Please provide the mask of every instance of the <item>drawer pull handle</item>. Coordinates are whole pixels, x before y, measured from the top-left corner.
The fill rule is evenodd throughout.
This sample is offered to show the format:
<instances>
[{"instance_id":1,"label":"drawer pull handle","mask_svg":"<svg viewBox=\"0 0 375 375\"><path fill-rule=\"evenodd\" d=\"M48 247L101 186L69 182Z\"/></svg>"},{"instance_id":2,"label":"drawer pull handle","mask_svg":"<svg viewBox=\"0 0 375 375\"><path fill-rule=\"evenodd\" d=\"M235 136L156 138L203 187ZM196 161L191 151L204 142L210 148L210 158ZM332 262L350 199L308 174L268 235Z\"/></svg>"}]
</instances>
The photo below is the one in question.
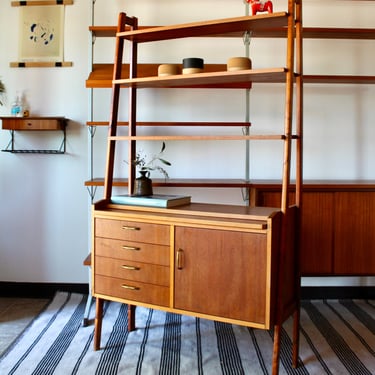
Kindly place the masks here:
<instances>
[{"instance_id":1,"label":"drawer pull handle","mask_svg":"<svg viewBox=\"0 0 375 375\"><path fill-rule=\"evenodd\" d=\"M130 230L137 231L141 229L140 227L126 226L122 226L122 229L126 230Z\"/></svg>"},{"instance_id":2,"label":"drawer pull handle","mask_svg":"<svg viewBox=\"0 0 375 375\"><path fill-rule=\"evenodd\" d=\"M138 247L136 247L123 245L122 248L123 249L125 250L138 251L142 248Z\"/></svg>"},{"instance_id":3,"label":"drawer pull handle","mask_svg":"<svg viewBox=\"0 0 375 375\"><path fill-rule=\"evenodd\" d=\"M124 284L121 286L121 287L125 289L132 290L140 290L140 288L138 287L128 285Z\"/></svg>"},{"instance_id":4,"label":"drawer pull handle","mask_svg":"<svg viewBox=\"0 0 375 375\"><path fill-rule=\"evenodd\" d=\"M176 259L177 265L177 269L181 270L182 268L183 270L184 262L184 252L180 247L177 251L177 261Z\"/></svg>"},{"instance_id":5,"label":"drawer pull handle","mask_svg":"<svg viewBox=\"0 0 375 375\"><path fill-rule=\"evenodd\" d=\"M140 267L126 265L122 265L121 268L128 270L139 271L140 269Z\"/></svg>"}]
</instances>

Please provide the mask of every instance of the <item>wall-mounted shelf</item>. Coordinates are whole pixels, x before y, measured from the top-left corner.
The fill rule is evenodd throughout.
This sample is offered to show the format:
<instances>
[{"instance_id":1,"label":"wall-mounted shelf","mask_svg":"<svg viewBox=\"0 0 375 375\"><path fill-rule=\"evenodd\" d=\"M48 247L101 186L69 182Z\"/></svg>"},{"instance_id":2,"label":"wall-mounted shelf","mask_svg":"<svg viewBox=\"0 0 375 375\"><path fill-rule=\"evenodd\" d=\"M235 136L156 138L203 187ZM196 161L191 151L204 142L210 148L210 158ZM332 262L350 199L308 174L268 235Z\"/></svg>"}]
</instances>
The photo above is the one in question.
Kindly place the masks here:
<instances>
[{"instance_id":1,"label":"wall-mounted shelf","mask_svg":"<svg viewBox=\"0 0 375 375\"><path fill-rule=\"evenodd\" d=\"M303 39L314 39L375 40L375 28L349 28L303 27ZM375 84L375 76L347 75L303 75L304 83L315 84ZM86 88L111 88L112 80L113 64L93 64L92 70L86 82ZM260 26L251 29L251 38L285 38L287 34L287 26L267 25L267 27L262 27L260 22ZM116 26L91 26L89 29L94 37L116 37ZM157 76L157 69L159 64L138 64L137 78ZM217 28L214 34L207 35L211 37L241 37L243 33L242 30L229 33L222 32ZM205 73L214 72L226 71L226 64L205 64ZM144 26L139 28L139 33L143 33L148 32L152 33L158 30L159 26ZM127 64L122 67L122 75L124 78L129 77L129 65ZM125 33L129 30L128 26ZM235 88L232 83L232 88Z\"/></svg>"},{"instance_id":2,"label":"wall-mounted shelf","mask_svg":"<svg viewBox=\"0 0 375 375\"><path fill-rule=\"evenodd\" d=\"M3 152L17 153L60 154L64 154L66 150L66 128L68 121L65 117L0 117L2 121L2 129L11 131L11 139ZM58 149L15 149L15 131L62 131L63 135L62 141Z\"/></svg>"},{"instance_id":3,"label":"wall-mounted shelf","mask_svg":"<svg viewBox=\"0 0 375 375\"><path fill-rule=\"evenodd\" d=\"M70 67L74 64L72 62L64 61L53 61L49 62L45 61L32 61L28 62L12 62L10 63L10 67L15 68L27 68L44 67L42 68L51 67Z\"/></svg>"},{"instance_id":4,"label":"wall-mounted shelf","mask_svg":"<svg viewBox=\"0 0 375 375\"><path fill-rule=\"evenodd\" d=\"M303 27L303 37L306 39L354 39L358 40L375 39L375 29L371 28L345 28L307 27ZM258 38L285 38L287 34L287 27L266 27L258 30L252 30L251 37ZM102 37L116 37L117 26L90 26L89 29L92 32L93 36ZM232 33L210 35L214 37L241 37L243 32L234 32ZM155 28L159 26L140 26L139 30ZM128 32L131 28L126 28Z\"/></svg>"},{"instance_id":5,"label":"wall-mounted shelf","mask_svg":"<svg viewBox=\"0 0 375 375\"><path fill-rule=\"evenodd\" d=\"M41 0L35 0L31 1L13 1L11 2L11 6L33 6L52 5L71 5L73 4L73 0L45 0L39 1Z\"/></svg>"}]
</instances>

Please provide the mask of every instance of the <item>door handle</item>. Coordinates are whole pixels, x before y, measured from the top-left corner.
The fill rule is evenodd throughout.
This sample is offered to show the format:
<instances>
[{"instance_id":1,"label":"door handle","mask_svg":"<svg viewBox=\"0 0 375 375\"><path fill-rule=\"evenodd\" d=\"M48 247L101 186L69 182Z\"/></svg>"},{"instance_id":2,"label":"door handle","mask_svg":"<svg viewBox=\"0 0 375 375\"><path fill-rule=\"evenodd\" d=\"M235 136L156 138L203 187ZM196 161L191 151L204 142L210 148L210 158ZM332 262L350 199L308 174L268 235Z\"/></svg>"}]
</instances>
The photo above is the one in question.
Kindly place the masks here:
<instances>
[{"instance_id":1,"label":"door handle","mask_svg":"<svg viewBox=\"0 0 375 375\"><path fill-rule=\"evenodd\" d=\"M183 249L179 248L177 251L176 257L177 269L182 270L184 266L184 253Z\"/></svg>"},{"instance_id":2,"label":"door handle","mask_svg":"<svg viewBox=\"0 0 375 375\"><path fill-rule=\"evenodd\" d=\"M140 269L140 267L126 265L122 265L121 268L128 270L139 271Z\"/></svg>"}]
</instances>

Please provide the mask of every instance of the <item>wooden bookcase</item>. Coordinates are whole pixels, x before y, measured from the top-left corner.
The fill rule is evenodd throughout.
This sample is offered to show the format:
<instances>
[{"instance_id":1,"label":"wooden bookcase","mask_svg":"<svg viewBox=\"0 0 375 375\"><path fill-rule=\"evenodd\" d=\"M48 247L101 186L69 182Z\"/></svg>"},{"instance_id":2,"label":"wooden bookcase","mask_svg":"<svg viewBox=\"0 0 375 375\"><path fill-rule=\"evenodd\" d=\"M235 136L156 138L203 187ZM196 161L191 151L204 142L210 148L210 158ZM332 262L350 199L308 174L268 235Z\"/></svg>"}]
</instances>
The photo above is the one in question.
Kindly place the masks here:
<instances>
[{"instance_id":1,"label":"wooden bookcase","mask_svg":"<svg viewBox=\"0 0 375 375\"><path fill-rule=\"evenodd\" d=\"M137 17L130 17L123 12L119 16L116 37L116 48L112 87L112 106L108 132L107 164L104 182L104 198L92 206L92 292L96 299L96 313L94 347L99 350L104 300L118 301L129 304L129 330L134 329L135 306L142 306L262 329L274 329L274 352L271 373L278 374L282 324L290 315L294 318L293 363L297 366L299 327L299 290L300 286L298 248L299 207L301 203L302 163L302 38L301 2L290 0L286 11L282 12L150 28L139 28ZM148 207L115 205L111 201L114 183L115 149L118 142L127 142L130 160L135 159L137 140L233 140L233 136L137 136L137 89L177 87L181 89L205 87L217 90L225 87L246 88L253 84L275 82L285 84L285 114L281 133L271 135L240 135L237 139L272 140L283 144L283 156L279 162L283 171L281 201L280 206L271 208L197 203L166 209ZM138 44L156 41L229 34L241 35L245 31L261 32L270 28L281 28L286 42L286 66L230 72L222 69L195 74L163 77L142 75L137 55ZM117 135L120 90L127 89L129 93L128 135ZM292 142L296 142L296 158L297 182L295 186L295 205L290 205L289 200ZM130 52L129 77L123 77L123 48ZM134 166L129 162L128 181L128 193L132 194L135 173ZM164 124L173 127L177 123Z\"/></svg>"}]
</instances>

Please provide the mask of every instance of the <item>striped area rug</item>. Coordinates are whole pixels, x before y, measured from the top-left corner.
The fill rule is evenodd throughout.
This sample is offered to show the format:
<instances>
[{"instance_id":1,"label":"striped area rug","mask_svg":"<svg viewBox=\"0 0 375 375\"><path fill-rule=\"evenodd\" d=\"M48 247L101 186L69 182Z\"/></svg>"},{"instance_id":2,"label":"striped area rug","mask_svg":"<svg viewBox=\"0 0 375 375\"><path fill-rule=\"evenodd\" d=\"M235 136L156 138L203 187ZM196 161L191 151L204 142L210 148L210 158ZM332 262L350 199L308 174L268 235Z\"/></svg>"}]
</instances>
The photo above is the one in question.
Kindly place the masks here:
<instances>
[{"instance_id":1,"label":"striped area rug","mask_svg":"<svg viewBox=\"0 0 375 375\"><path fill-rule=\"evenodd\" d=\"M82 374L86 375L97 374L145 374L186 375L205 374L211 375L226 374L271 374L272 332L258 330L142 308L137 308L136 319L136 331L129 333L127 329L127 307L118 303L105 303L105 317L103 323L102 350L93 352L93 326L83 327L82 322L87 297L80 294L58 293L45 311L40 314L17 341L0 359L0 374L44 375L49 374ZM375 301L355 300L318 300L302 302L301 319L300 367L296 370L291 367L291 319L285 322L282 340L280 374L369 374L375 374Z\"/></svg>"}]
</instances>

